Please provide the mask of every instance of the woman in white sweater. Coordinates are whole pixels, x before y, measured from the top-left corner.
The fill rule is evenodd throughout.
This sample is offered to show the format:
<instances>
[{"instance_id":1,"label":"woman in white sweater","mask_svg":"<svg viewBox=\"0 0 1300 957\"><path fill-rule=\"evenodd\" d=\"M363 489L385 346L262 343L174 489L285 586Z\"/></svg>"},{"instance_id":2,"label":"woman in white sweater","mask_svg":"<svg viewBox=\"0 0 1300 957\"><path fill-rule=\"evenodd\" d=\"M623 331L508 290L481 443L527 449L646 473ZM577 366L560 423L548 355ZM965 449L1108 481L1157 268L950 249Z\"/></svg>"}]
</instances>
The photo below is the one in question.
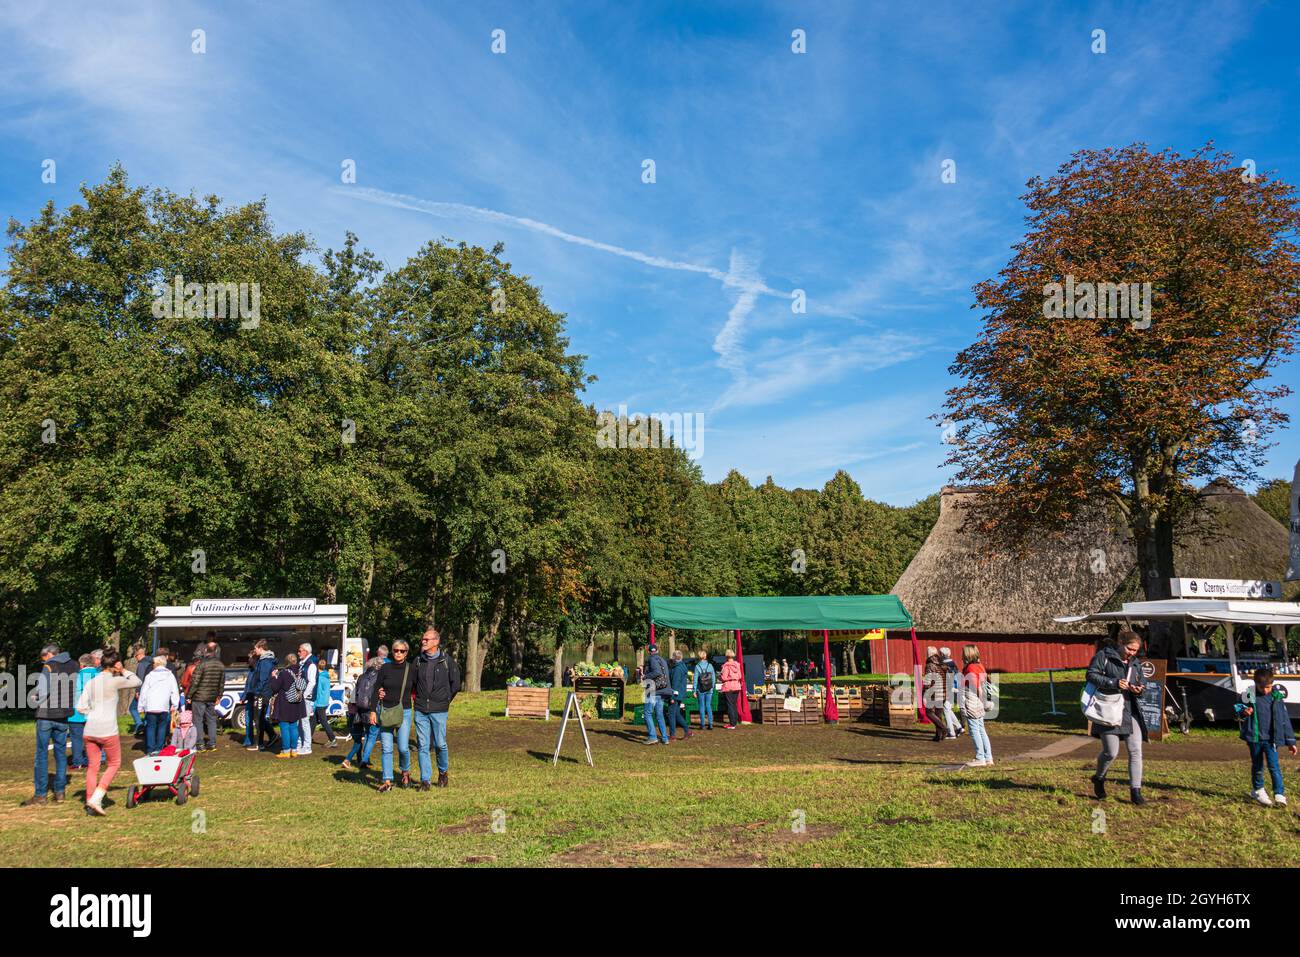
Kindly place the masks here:
<instances>
[{"instance_id":1,"label":"woman in white sweater","mask_svg":"<svg viewBox=\"0 0 1300 957\"><path fill-rule=\"evenodd\" d=\"M117 715L120 690L140 688L141 680L134 674L124 670L118 653L111 649L103 653L100 672L86 684L76 704L78 712L86 715L84 741L87 753L86 788L86 813L104 816L102 801L121 763L121 748ZM100 753L107 755L107 763L100 776Z\"/></svg>"}]
</instances>

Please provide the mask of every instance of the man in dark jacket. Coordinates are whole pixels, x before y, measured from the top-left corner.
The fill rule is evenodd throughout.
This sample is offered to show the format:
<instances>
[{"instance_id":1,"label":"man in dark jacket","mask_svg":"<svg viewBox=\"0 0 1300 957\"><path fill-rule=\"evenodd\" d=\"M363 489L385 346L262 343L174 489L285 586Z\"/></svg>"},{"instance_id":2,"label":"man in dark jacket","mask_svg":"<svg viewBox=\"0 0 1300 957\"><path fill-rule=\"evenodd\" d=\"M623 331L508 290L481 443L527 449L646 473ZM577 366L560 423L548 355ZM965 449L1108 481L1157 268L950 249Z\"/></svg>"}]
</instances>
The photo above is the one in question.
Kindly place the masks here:
<instances>
[{"instance_id":1,"label":"man in dark jacket","mask_svg":"<svg viewBox=\"0 0 1300 957\"><path fill-rule=\"evenodd\" d=\"M438 772L437 787L448 787L447 715L450 703L461 688L461 675L457 662L440 649L440 635L436 628L428 627L421 638L421 652L416 661L416 674L414 688L414 722L418 743L418 759L421 777L420 790L427 791L431 788L432 770L430 751L431 743L436 753Z\"/></svg>"},{"instance_id":2,"label":"man in dark jacket","mask_svg":"<svg viewBox=\"0 0 1300 957\"><path fill-rule=\"evenodd\" d=\"M34 764L34 796L22 802L23 806L43 805L47 803L50 786L48 775L49 750L52 743L55 759L55 777L53 787L53 801L63 801L67 778L67 744L70 732L69 719L76 703L72 700L79 664L56 644L48 644L41 651L42 667L27 703L36 710L36 748Z\"/></svg>"},{"instance_id":3,"label":"man in dark jacket","mask_svg":"<svg viewBox=\"0 0 1300 957\"><path fill-rule=\"evenodd\" d=\"M193 671L187 696L193 713L193 723L197 731L197 750L202 751L215 750L217 741L217 720L216 703L223 692L225 681L225 667L210 649L204 648L202 659Z\"/></svg>"}]
</instances>

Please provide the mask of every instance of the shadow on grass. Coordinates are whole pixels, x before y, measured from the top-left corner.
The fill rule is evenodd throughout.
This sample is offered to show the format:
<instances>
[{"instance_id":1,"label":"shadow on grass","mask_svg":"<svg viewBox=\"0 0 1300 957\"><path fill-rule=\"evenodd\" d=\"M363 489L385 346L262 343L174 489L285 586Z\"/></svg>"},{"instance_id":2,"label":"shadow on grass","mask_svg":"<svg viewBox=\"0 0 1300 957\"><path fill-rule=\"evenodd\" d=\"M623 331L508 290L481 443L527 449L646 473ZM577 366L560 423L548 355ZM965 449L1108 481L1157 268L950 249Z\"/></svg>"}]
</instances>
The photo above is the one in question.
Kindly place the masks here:
<instances>
[{"instance_id":1,"label":"shadow on grass","mask_svg":"<svg viewBox=\"0 0 1300 957\"><path fill-rule=\"evenodd\" d=\"M959 788L978 789L993 791L1032 791L1063 796L1075 794L1075 792L1061 787L1048 784L1036 784L1017 782L1008 778L980 777L947 777L940 779L927 779L927 783Z\"/></svg>"},{"instance_id":2,"label":"shadow on grass","mask_svg":"<svg viewBox=\"0 0 1300 957\"><path fill-rule=\"evenodd\" d=\"M554 759L554 754L530 750L526 752L532 758L547 763L552 763ZM579 758L561 754L559 758L559 762L577 764L585 764L585 758Z\"/></svg>"}]
</instances>

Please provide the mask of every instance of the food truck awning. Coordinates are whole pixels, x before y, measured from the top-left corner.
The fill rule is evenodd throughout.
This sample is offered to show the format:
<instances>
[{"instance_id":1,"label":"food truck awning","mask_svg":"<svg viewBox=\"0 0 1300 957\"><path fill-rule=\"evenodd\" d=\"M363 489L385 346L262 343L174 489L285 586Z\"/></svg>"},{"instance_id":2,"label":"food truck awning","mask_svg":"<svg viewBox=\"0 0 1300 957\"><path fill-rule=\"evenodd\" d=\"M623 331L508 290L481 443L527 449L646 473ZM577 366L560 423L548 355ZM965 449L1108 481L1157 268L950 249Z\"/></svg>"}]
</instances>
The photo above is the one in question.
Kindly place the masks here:
<instances>
[{"instance_id":1,"label":"food truck awning","mask_svg":"<svg viewBox=\"0 0 1300 957\"><path fill-rule=\"evenodd\" d=\"M711 630L835 630L910 629L914 622L896 595L853 595L846 596L702 597L650 597L650 619L653 624L682 629Z\"/></svg>"},{"instance_id":2,"label":"food truck awning","mask_svg":"<svg viewBox=\"0 0 1300 957\"><path fill-rule=\"evenodd\" d=\"M148 628L223 628L284 627L322 625L346 625L348 620L348 605L315 605L313 613L278 614L222 614L196 613L191 606L159 606Z\"/></svg>"},{"instance_id":3,"label":"food truck awning","mask_svg":"<svg viewBox=\"0 0 1300 957\"><path fill-rule=\"evenodd\" d=\"M1054 621L1067 624L1088 621L1169 620L1192 622L1265 626L1276 625L1288 626L1300 624L1300 603L1291 602L1240 600L1169 599L1160 601L1126 602L1119 611L1055 617Z\"/></svg>"}]
</instances>

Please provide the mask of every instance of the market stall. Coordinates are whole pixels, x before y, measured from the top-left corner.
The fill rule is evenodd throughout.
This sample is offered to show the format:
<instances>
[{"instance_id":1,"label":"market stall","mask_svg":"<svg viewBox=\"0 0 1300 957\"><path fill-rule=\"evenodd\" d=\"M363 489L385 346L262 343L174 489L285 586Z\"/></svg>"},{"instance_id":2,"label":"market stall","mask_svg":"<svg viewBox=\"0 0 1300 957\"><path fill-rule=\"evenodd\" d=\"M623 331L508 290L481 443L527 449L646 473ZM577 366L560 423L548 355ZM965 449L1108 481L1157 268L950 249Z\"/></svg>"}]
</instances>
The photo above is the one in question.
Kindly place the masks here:
<instances>
[{"instance_id":1,"label":"market stall","mask_svg":"<svg viewBox=\"0 0 1300 957\"><path fill-rule=\"evenodd\" d=\"M1203 579L1172 579L1170 588L1177 597L1154 601L1124 602L1120 610L1057 617L1058 622L1090 621L1123 623L1127 628L1156 621L1179 623L1184 633L1184 655L1174 656L1164 677L1168 692L1162 706L1176 718L1189 722L1193 717L1211 722L1234 718L1233 706L1241 692L1252 685L1255 668L1267 663L1275 669L1276 683L1287 698L1286 707L1293 718L1300 717L1300 662L1288 647L1288 629L1300 624L1300 603L1257 597L1282 594L1280 582Z\"/></svg>"},{"instance_id":2,"label":"market stall","mask_svg":"<svg viewBox=\"0 0 1300 957\"><path fill-rule=\"evenodd\" d=\"M853 713L866 707L860 695L856 707L849 702L854 695L832 689L830 675L830 630L867 633L877 630L912 630L914 665L921 664L912 619L896 595L858 595L848 596L698 597L656 596L649 599L651 641L655 640L656 626L685 630L723 630L735 632L736 654L746 678L745 692L739 699L741 723L753 723L756 710L761 722L769 712L777 725L814 722L839 720L842 712ZM762 680L751 680L751 669L745 666L742 631L822 631L824 688L816 695L772 695L771 705ZM796 699L800 720L794 721L795 707L777 699ZM917 708L922 721L926 719L918 697Z\"/></svg>"}]
</instances>

